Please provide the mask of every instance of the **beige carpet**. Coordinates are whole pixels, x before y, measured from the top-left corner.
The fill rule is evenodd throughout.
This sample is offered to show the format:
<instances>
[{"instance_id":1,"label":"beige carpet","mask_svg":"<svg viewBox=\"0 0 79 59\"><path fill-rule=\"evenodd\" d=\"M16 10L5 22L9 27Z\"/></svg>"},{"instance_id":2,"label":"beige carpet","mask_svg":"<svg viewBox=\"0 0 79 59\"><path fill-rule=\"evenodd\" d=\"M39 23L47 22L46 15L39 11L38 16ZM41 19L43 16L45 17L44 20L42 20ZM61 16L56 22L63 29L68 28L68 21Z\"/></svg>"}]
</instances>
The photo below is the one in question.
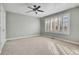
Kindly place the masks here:
<instances>
[{"instance_id":1,"label":"beige carpet","mask_svg":"<svg viewBox=\"0 0 79 59\"><path fill-rule=\"evenodd\" d=\"M79 46L72 44L61 41L54 39L47 38L43 37L30 37L32 38L23 39L19 39L15 40L7 41L4 47L3 48L1 55L78 55L79 53Z\"/></svg>"}]
</instances>

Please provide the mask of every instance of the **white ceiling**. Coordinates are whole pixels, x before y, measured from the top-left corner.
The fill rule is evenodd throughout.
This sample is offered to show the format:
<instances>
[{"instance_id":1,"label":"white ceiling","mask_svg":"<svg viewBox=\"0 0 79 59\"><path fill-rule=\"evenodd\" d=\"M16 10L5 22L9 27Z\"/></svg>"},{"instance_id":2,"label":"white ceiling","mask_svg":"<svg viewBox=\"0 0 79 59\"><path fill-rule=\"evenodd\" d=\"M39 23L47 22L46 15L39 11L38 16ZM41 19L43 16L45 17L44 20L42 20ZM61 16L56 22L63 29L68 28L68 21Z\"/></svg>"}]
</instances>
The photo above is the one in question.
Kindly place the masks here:
<instances>
[{"instance_id":1,"label":"white ceiling","mask_svg":"<svg viewBox=\"0 0 79 59\"><path fill-rule=\"evenodd\" d=\"M4 3L6 11L17 13L31 16L38 17L42 17L52 14L65 10L78 6L79 6L79 3L6 3L5 5ZM37 14L36 14L33 12L28 13L26 12L30 10L30 9L26 7L34 5L40 5L42 7L39 9L46 11L44 12L40 12Z\"/></svg>"}]
</instances>

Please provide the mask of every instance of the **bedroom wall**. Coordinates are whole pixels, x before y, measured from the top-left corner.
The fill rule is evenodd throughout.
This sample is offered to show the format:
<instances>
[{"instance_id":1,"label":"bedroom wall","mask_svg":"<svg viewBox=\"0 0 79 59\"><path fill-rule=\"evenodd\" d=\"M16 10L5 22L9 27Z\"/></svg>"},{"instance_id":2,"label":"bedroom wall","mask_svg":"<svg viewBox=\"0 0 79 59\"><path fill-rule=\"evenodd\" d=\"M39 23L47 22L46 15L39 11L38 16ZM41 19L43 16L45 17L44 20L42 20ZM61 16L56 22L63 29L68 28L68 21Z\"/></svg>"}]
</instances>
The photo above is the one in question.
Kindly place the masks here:
<instances>
[{"instance_id":1,"label":"bedroom wall","mask_svg":"<svg viewBox=\"0 0 79 59\"><path fill-rule=\"evenodd\" d=\"M36 18L24 15L17 14L15 13L7 12L6 15L7 13L6 19L7 17L6 26L7 24L6 30L7 28L7 32L6 36L7 34L7 39L11 38L22 37L28 37L32 35L38 35L40 32L40 22L38 18Z\"/></svg>"},{"instance_id":2,"label":"bedroom wall","mask_svg":"<svg viewBox=\"0 0 79 59\"><path fill-rule=\"evenodd\" d=\"M6 41L6 13L5 8L3 3L0 3L0 54L1 52L3 47Z\"/></svg>"},{"instance_id":3,"label":"bedroom wall","mask_svg":"<svg viewBox=\"0 0 79 59\"><path fill-rule=\"evenodd\" d=\"M48 35L53 37L57 37L64 38L67 40L68 38L68 40L79 41L79 7L77 7L72 9L71 9L60 12L55 14L44 17L40 19L41 29L41 35ZM59 16L60 15L61 16L65 14L68 14L66 13L70 13L70 34L68 35L55 33L48 33L50 32L46 33L45 30L45 19L47 18L51 18L53 16Z\"/></svg>"}]
</instances>

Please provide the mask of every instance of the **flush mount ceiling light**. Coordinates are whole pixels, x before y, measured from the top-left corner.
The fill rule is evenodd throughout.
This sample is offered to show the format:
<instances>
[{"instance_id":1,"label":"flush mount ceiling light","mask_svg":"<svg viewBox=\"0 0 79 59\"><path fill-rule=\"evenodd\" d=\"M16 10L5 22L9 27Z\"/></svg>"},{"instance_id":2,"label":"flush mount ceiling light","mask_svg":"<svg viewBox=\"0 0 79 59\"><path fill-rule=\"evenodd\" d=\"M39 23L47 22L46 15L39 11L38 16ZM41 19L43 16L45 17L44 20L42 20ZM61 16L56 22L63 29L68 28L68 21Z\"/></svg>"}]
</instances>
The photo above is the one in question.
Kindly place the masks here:
<instances>
[{"instance_id":1,"label":"flush mount ceiling light","mask_svg":"<svg viewBox=\"0 0 79 59\"><path fill-rule=\"evenodd\" d=\"M28 8L32 10L27 11L27 13L32 12L36 12L34 13L38 14L38 12L45 12L42 10L40 10L41 6L34 5L30 7L29 5Z\"/></svg>"}]
</instances>

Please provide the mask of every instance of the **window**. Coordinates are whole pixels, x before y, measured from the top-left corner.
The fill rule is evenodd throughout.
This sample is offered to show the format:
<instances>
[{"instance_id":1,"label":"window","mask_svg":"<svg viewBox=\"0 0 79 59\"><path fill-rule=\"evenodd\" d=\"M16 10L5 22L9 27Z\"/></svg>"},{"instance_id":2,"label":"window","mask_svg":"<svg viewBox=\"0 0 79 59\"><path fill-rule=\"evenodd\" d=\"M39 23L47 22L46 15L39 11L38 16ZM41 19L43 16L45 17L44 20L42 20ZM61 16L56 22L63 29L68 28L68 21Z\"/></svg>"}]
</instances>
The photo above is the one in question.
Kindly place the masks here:
<instances>
[{"instance_id":1,"label":"window","mask_svg":"<svg viewBox=\"0 0 79 59\"><path fill-rule=\"evenodd\" d=\"M46 21L45 19L45 32L50 32L51 23L50 25L50 23L51 21L47 19Z\"/></svg>"},{"instance_id":2,"label":"window","mask_svg":"<svg viewBox=\"0 0 79 59\"><path fill-rule=\"evenodd\" d=\"M56 16L49 18L45 19L45 32L58 33L70 34L69 33L69 27L70 27L69 23L69 19L70 19L68 15L63 16L65 15L61 16Z\"/></svg>"}]
</instances>

